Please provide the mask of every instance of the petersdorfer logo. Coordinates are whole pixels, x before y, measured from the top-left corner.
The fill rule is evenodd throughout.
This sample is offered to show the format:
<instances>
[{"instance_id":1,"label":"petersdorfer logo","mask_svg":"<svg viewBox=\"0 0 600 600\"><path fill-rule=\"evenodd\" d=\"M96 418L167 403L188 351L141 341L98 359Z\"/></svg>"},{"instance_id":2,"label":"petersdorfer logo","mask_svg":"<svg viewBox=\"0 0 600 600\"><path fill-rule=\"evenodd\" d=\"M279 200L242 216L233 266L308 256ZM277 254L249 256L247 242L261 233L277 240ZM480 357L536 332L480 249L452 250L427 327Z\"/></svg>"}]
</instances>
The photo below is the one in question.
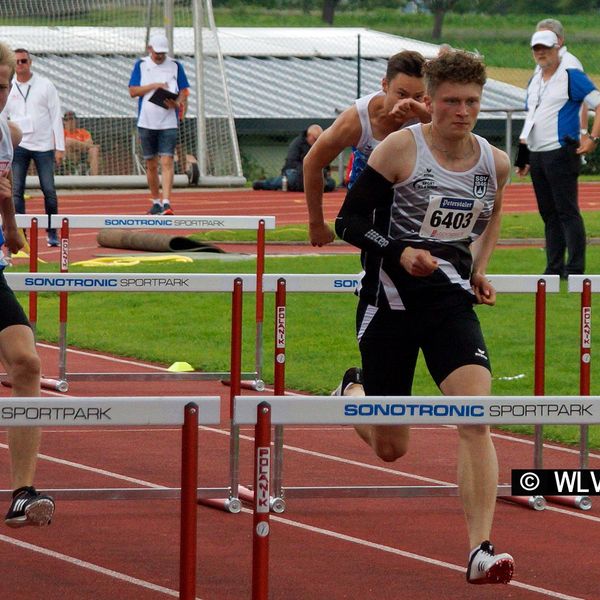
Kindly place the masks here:
<instances>
[{"instance_id":1,"label":"petersdorfer logo","mask_svg":"<svg viewBox=\"0 0 600 600\"><path fill-rule=\"evenodd\" d=\"M255 508L257 513L269 513L270 509L270 447L259 447L257 450L257 456L256 498L255 497L256 506Z\"/></svg>"},{"instance_id":2,"label":"petersdorfer logo","mask_svg":"<svg viewBox=\"0 0 600 600\"><path fill-rule=\"evenodd\" d=\"M276 330L276 349L285 348L285 313L286 311L284 306L277 307Z\"/></svg>"},{"instance_id":3,"label":"petersdorfer logo","mask_svg":"<svg viewBox=\"0 0 600 600\"><path fill-rule=\"evenodd\" d=\"M483 198L487 192L489 179L489 175L474 174L473 192L474 196L479 199Z\"/></svg>"}]
</instances>

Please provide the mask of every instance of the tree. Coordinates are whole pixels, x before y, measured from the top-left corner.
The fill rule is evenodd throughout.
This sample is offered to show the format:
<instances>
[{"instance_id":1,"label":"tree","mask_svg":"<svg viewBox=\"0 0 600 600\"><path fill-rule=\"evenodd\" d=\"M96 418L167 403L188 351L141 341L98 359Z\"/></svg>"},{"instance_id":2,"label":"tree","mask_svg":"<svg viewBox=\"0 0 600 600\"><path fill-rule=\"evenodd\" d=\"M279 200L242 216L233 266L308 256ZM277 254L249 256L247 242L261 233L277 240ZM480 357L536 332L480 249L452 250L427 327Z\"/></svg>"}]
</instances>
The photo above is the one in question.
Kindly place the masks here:
<instances>
[{"instance_id":1,"label":"tree","mask_svg":"<svg viewBox=\"0 0 600 600\"><path fill-rule=\"evenodd\" d=\"M432 39L437 40L441 38L444 17L447 12L452 10L459 0L422 0L425 7L431 11L434 17L434 20L432 32Z\"/></svg>"},{"instance_id":2,"label":"tree","mask_svg":"<svg viewBox=\"0 0 600 600\"><path fill-rule=\"evenodd\" d=\"M340 0L323 0L322 20L326 23L332 26L333 24L335 13L335 9L338 4Z\"/></svg>"}]
</instances>

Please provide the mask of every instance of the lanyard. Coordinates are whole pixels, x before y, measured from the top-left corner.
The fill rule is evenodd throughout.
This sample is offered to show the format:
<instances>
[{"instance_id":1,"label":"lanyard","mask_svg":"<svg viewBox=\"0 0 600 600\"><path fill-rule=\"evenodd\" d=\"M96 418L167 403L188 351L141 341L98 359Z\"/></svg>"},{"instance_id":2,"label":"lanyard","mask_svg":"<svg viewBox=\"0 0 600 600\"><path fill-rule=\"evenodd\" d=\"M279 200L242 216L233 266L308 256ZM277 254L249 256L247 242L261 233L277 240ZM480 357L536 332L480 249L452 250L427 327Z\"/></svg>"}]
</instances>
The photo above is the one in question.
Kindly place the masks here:
<instances>
[{"instance_id":1,"label":"lanyard","mask_svg":"<svg viewBox=\"0 0 600 600\"><path fill-rule=\"evenodd\" d=\"M31 84L29 84L29 86L25 95L23 93L19 84L15 82L15 84L20 94L24 100L25 105L26 103L31 90Z\"/></svg>"}]
</instances>

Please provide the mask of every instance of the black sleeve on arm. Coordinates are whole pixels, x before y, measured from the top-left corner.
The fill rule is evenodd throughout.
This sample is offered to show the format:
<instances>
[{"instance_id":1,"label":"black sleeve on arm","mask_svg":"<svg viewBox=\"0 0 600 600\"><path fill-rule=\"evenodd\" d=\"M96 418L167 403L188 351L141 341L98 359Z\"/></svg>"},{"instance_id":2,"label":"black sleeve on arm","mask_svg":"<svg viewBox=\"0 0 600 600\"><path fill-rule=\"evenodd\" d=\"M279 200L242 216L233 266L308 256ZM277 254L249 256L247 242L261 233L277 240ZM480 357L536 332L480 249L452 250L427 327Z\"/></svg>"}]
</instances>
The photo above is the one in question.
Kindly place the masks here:
<instances>
[{"instance_id":1,"label":"black sleeve on arm","mask_svg":"<svg viewBox=\"0 0 600 600\"><path fill-rule=\"evenodd\" d=\"M397 240L393 240L384 232L376 228L373 223L375 211L384 210L389 210L392 204L394 194L391 182L374 169L368 165L348 192L336 220L335 229L338 236L353 245L361 249L389 259L399 260L402 252L408 245Z\"/></svg>"}]
</instances>

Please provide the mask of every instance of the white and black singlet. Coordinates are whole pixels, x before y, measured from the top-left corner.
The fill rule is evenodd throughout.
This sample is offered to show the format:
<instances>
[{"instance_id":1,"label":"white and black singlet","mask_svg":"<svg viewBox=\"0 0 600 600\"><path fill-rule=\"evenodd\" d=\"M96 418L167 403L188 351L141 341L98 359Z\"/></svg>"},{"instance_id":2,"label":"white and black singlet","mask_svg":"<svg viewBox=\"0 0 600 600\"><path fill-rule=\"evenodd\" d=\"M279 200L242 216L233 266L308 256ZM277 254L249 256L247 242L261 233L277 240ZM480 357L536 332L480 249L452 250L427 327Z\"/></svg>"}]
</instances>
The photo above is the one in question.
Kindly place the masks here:
<instances>
[{"instance_id":1,"label":"white and black singlet","mask_svg":"<svg viewBox=\"0 0 600 600\"><path fill-rule=\"evenodd\" d=\"M382 258L381 254L362 249L362 261L365 272L359 293L362 300L373 306L388 307L393 310L418 310L472 303L474 298L470 283L472 264L470 245L484 230L492 214L497 188L496 170L491 145L484 139L474 134L481 155L473 167L463 172L449 171L438 164L425 141L421 123L408 128L414 136L416 147L416 159L413 171L407 180L394 184L392 205L376 209L373 213L373 229L387 233L387 239L397 240L409 246L426 249L438 260L439 268L429 277L415 277L408 274L400 265L398 260Z\"/></svg>"}]
</instances>

